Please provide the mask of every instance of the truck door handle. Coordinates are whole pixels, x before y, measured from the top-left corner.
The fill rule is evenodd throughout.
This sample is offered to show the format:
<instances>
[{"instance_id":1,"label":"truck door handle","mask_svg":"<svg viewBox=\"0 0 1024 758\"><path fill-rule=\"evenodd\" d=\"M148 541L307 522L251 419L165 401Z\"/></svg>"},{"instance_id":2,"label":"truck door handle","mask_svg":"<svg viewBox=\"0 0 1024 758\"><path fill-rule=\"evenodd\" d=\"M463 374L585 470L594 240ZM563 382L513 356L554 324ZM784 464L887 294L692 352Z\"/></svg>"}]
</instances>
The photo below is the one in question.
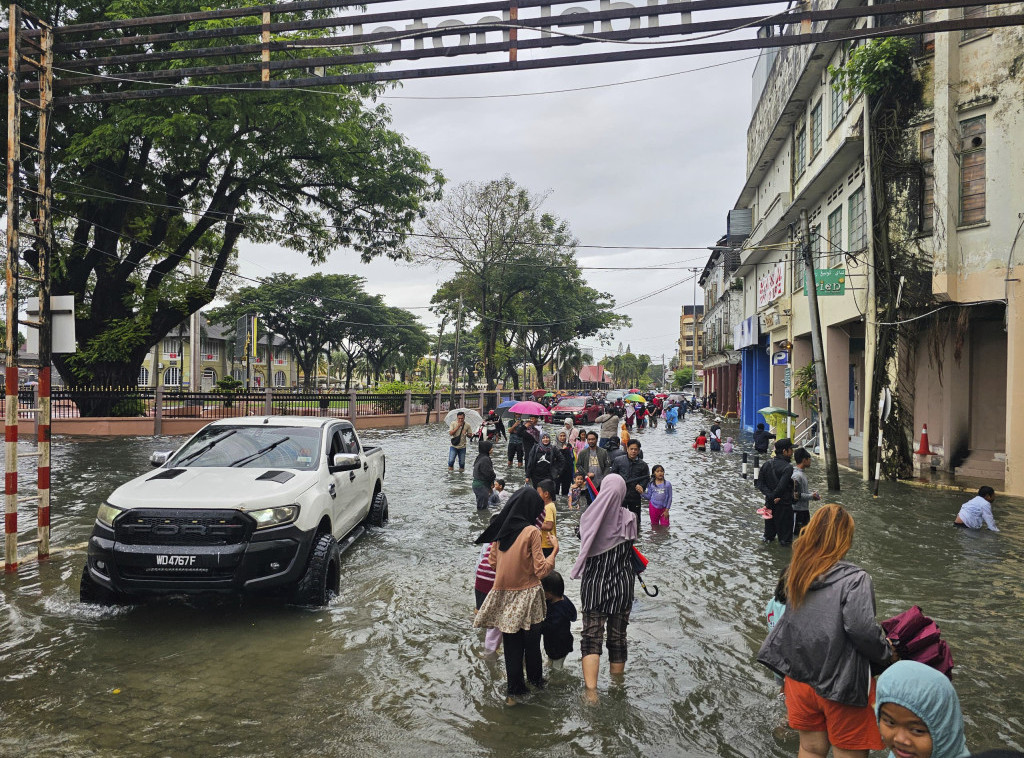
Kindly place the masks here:
<instances>
[{"instance_id":1,"label":"truck door handle","mask_svg":"<svg viewBox=\"0 0 1024 758\"><path fill-rule=\"evenodd\" d=\"M336 485L333 483L331 483L328 490L330 496L334 499L336 498Z\"/></svg>"},{"instance_id":2,"label":"truck door handle","mask_svg":"<svg viewBox=\"0 0 1024 758\"><path fill-rule=\"evenodd\" d=\"M366 470L368 470L368 462L364 461L363 465L363 469Z\"/></svg>"},{"instance_id":3,"label":"truck door handle","mask_svg":"<svg viewBox=\"0 0 1024 758\"><path fill-rule=\"evenodd\" d=\"M356 474L355 472L350 472L350 481L354 481Z\"/></svg>"}]
</instances>

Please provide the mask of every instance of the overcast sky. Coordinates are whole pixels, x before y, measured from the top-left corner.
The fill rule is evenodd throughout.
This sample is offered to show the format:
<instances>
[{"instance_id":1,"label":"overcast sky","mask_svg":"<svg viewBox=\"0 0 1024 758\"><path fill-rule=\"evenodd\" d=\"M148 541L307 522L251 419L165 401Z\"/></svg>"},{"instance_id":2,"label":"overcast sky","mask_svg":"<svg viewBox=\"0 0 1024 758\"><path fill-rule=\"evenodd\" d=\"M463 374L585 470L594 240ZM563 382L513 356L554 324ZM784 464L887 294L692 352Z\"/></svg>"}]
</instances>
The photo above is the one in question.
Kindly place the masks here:
<instances>
[{"instance_id":1,"label":"overcast sky","mask_svg":"<svg viewBox=\"0 0 1024 758\"><path fill-rule=\"evenodd\" d=\"M409 82L389 92L395 129L426 154L451 183L489 180L506 174L531 191L548 194L544 209L569 221L581 244L621 246L625 249L579 249L580 265L622 267L621 271L585 270L589 284L624 303L691 276L685 267L704 266L707 250L725 230L726 213L738 197L744 177L746 128L751 112L751 52L714 56L687 56L640 63L610 63L583 67L444 78ZM694 283L688 281L625 309L634 325L616 333L609 350L592 338L583 342L598 357L623 343L657 361L674 353L681 305L694 302ZM445 274L429 267L396 265L391 261L362 264L352 252L339 251L319 270L364 275L369 291L383 294L391 305L412 309L428 324L436 324L425 307ZM241 273L258 277L283 268L279 249L242 248ZM434 99L535 92L589 86L583 91L534 96L485 99ZM592 87L686 71L723 63L727 65L620 86ZM297 257L286 262L288 270L304 275L315 269ZM694 247L700 250L647 250L643 247Z\"/></svg>"}]
</instances>

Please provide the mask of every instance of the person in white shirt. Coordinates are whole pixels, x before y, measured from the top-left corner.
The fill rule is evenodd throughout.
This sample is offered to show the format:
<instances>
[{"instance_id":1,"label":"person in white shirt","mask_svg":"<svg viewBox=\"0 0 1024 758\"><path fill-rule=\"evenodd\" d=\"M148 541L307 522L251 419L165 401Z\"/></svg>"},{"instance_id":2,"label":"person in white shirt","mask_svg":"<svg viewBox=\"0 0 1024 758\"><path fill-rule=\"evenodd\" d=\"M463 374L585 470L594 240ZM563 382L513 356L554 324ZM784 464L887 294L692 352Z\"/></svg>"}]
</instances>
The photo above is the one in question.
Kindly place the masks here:
<instances>
[{"instance_id":1,"label":"person in white shirt","mask_svg":"<svg viewBox=\"0 0 1024 758\"><path fill-rule=\"evenodd\" d=\"M995 490L989 486L983 486L978 490L978 495L962 505L954 523L958 526L978 530L985 524L989 530L999 532L993 514L991 505L995 498Z\"/></svg>"}]
</instances>

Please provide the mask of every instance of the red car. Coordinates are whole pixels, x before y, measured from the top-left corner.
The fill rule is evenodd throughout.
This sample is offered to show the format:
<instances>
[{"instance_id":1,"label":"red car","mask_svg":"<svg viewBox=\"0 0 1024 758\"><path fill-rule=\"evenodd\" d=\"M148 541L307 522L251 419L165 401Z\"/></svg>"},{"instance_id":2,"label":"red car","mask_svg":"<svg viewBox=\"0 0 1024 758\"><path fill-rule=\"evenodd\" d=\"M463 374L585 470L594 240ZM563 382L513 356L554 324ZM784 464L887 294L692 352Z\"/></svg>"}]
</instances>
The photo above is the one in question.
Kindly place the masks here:
<instances>
[{"instance_id":1,"label":"red car","mask_svg":"<svg viewBox=\"0 0 1024 758\"><path fill-rule=\"evenodd\" d=\"M565 418L572 418L575 424L586 424L593 423L596 418L602 414L603 406L596 398L581 396L579 397L569 397L560 399L555 406L551 408L553 422L563 422Z\"/></svg>"}]
</instances>

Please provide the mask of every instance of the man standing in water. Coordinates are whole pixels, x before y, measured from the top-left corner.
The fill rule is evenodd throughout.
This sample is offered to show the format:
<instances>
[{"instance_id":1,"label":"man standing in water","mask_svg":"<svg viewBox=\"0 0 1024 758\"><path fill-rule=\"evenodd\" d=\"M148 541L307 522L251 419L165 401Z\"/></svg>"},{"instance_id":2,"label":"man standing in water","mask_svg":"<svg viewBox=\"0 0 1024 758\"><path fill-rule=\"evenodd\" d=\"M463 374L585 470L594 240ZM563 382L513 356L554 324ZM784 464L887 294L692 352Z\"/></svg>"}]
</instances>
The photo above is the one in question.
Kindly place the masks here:
<instances>
[{"instance_id":1,"label":"man standing in water","mask_svg":"<svg viewBox=\"0 0 1024 758\"><path fill-rule=\"evenodd\" d=\"M638 525L640 520L641 500L641 494L645 492L650 481L650 473L648 465L640 458L641 444L638 439L631 439L626 449L626 454L615 459L612 463L609 473L621 475L626 484L626 493L623 505L636 515Z\"/></svg>"},{"instance_id":2,"label":"man standing in water","mask_svg":"<svg viewBox=\"0 0 1024 758\"><path fill-rule=\"evenodd\" d=\"M792 443L787 437L775 442L775 456L764 463L759 470L757 486L765 496L765 507L772 511L772 518L765 520L763 542L770 543L777 537L780 545L786 546L791 545L794 525L793 504L794 499L793 468L790 462L793 452Z\"/></svg>"},{"instance_id":3,"label":"man standing in water","mask_svg":"<svg viewBox=\"0 0 1024 758\"><path fill-rule=\"evenodd\" d=\"M599 489L601 480L608 471L610 466L609 454L605 449L598 447L598 434L593 431L588 431L587 436L588 446L579 452L577 459L577 466L576 471L591 479L595 486Z\"/></svg>"},{"instance_id":4,"label":"man standing in water","mask_svg":"<svg viewBox=\"0 0 1024 758\"><path fill-rule=\"evenodd\" d=\"M448 465L449 471L454 471L454 464L457 458L459 464L460 470L465 470L466 450L467 439L470 433L465 421L465 413L460 411L456 416L456 421L451 424L449 429L450 441L450 447L448 459Z\"/></svg>"}]
</instances>

